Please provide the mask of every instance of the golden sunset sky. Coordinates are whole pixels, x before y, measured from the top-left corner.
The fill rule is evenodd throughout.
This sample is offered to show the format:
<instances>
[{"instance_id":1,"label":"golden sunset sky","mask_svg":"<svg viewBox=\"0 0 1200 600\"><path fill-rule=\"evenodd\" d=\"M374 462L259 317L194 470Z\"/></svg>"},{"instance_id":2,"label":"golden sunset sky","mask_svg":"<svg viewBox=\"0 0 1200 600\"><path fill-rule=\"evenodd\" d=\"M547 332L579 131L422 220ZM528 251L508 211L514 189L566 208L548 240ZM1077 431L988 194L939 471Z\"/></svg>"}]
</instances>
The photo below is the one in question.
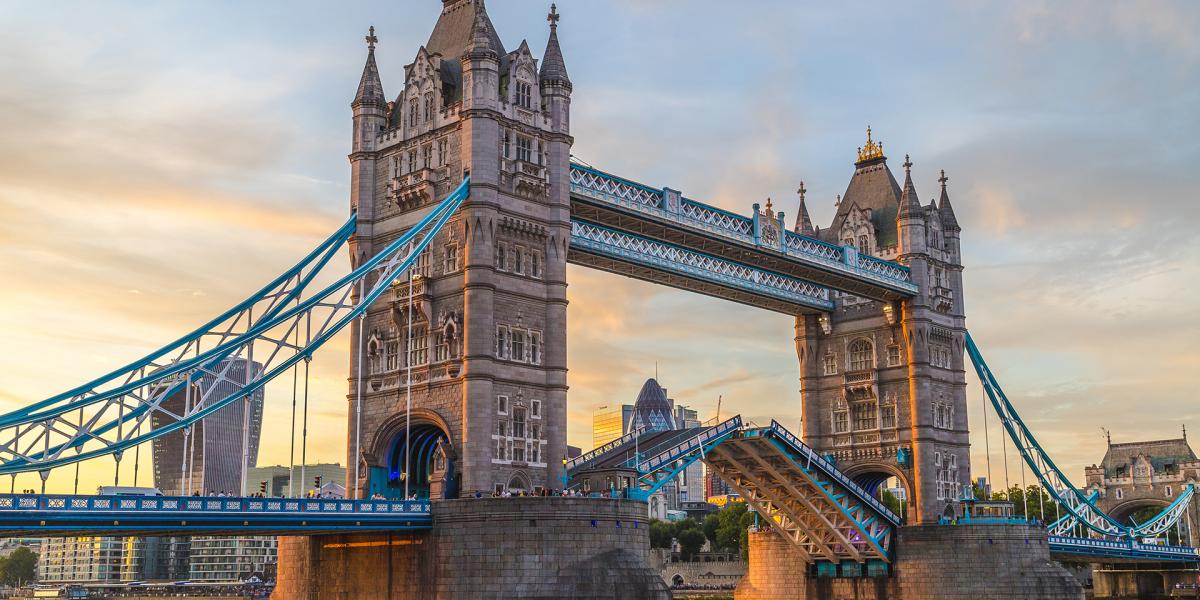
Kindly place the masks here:
<instances>
[{"instance_id":1,"label":"golden sunset sky","mask_svg":"<svg viewBox=\"0 0 1200 600\"><path fill-rule=\"evenodd\" d=\"M562 0L560 36L574 87L575 156L604 169L744 214L769 196L791 217L803 179L814 224L828 226L868 123L887 148L893 170L911 153L917 190L926 203L936 195L938 169L945 169L962 228L968 326L1030 427L1070 477L1104 455L1103 426L1119 441L1177 437L1182 425L1198 425L1195 395L1200 333L1200 197L1200 5L1193 2L922 2L840 6L773 0L759 2ZM140 356L218 314L287 268L348 216L350 107L366 53L362 37L372 24L381 38L377 54L387 96L400 92L404 68L427 38L441 5L435 0L393 2L7 3L0 5L0 406L6 410L51 396ZM673 398L710 418L723 395L723 414L796 427L800 410L791 318L575 267L569 269L570 444L588 447L594 408L632 400L655 368ZM344 334L322 351L315 362L309 461L345 461L348 341ZM507 48L526 38L539 56L546 40L545 2L503 0L488 7ZM291 378L269 387L260 464L288 464ZM981 388L969 376L975 476L985 475ZM111 459L85 465L81 490L112 480ZM991 415L993 480L999 478L999 431ZM73 471L52 475L50 489L70 490ZM149 483L150 460L143 452L140 478ZM37 486L31 474L18 479L17 488Z\"/></svg>"}]
</instances>

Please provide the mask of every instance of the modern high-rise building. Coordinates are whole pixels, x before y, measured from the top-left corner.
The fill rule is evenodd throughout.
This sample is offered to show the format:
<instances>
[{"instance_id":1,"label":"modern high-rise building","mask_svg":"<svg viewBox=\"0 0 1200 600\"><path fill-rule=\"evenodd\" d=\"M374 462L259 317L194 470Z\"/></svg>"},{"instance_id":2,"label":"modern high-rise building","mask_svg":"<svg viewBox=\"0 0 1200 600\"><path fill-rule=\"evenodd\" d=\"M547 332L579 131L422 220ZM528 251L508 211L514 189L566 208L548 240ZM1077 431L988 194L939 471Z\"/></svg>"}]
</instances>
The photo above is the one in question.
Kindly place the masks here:
<instances>
[{"instance_id":1,"label":"modern high-rise building","mask_svg":"<svg viewBox=\"0 0 1200 600\"><path fill-rule=\"evenodd\" d=\"M197 582L215 582L244 581L254 574L266 578L272 578L277 560L277 538L258 536L224 537L198 536L192 538L190 552L190 571L189 580Z\"/></svg>"},{"instance_id":2,"label":"modern high-rise building","mask_svg":"<svg viewBox=\"0 0 1200 600\"><path fill-rule=\"evenodd\" d=\"M166 495L188 495L197 491L204 495L210 492L238 495L242 494L243 456L247 468L256 465L262 422L264 394L261 388L242 400L238 400L219 410L191 428L174 432L152 441L154 476L155 486ZM223 361L213 372L205 374L189 391L180 391L163 402L164 409L181 412L200 403L210 403L236 392L247 380L262 371L262 364L254 363L248 374L245 360ZM175 422L163 411L157 411L152 418L151 427L157 429ZM243 447L244 440L248 440L248 449ZM247 426L250 430L247 437L244 432Z\"/></svg>"},{"instance_id":3,"label":"modern high-rise building","mask_svg":"<svg viewBox=\"0 0 1200 600\"><path fill-rule=\"evenodd\" d=\"M77 537L75 538L53 538L44 540L38 562L38 582L43 583L120 583L124 560L125 538L117 537Z\"/></svg>"},{"instance_id":4,"label":"modern high-rise building","mask_svg":"<svg viewBox=\"0 0 1200 600\"><path fill-rule=\"evenodd\" d=\"M634 406L630 404L622 404L611 406L601 406L593 412L593 448L597 448L620 437L628 432L633 419Z\"/></svg>"},{"instance_id":5,"label":"modern high-rise building","mask_svg":"<svg viewBox=\"0 0 1200 600\"><path fill-rule=\"evenodd\" d=\"M248 468L256 463L261 431L264 395L261 389L215 412L188 431L176 431L152 441L155 487L167 496L213 491L241 495L243 488L243 457ZM215 564L209 555L232 548L210 541L217 538L155 537L87 537L83 538L54 538L45 540L39 566L39 580L46 583L102 583L145 580L180 580L190 578L193 570L190 565L192 545L199 542L206 564ZM262 365L255 362L247 374L247 361L225 361L193 385L192 389L175 393L163 402L164 407L181 413L199 404L213 402L239 390L246 381L261 371ZM230 564L258 566L261 574L260 549L269 547L273 563L275 539L271 538L233 538L247 550L228 554L223 558ZM150 426L156 430L173 422L169 416L156 412ZM223 567L214 571L222 574L232 571Z\"/></svg>"}]
</instances>

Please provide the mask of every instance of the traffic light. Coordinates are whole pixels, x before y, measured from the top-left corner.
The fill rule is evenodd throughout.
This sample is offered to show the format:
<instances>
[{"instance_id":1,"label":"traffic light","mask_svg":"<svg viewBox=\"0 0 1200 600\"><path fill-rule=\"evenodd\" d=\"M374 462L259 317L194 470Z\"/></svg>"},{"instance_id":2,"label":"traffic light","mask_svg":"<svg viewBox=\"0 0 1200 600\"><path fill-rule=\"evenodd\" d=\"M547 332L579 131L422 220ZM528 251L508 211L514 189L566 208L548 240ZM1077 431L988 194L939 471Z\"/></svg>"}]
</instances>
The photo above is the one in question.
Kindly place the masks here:
<instances>
[{"instance_id":1,"label":"traffic light","mask_svg":"<svg viewBox=\"0 0 1200 600\"><path fill-rule=\"evenodd\" d=\"M262 481L259 486L260 490L260 493L265 494L267 491L267 483L266 481Z\"/></svg>"},{"instance_id":2,"label":"traffic light","mask_svg":"<svg viewBox=\"0 0 1200 600\"><path fill-rule=\"evenodd\" d=\"M314 481L314 487L318 490L320 490L322 477L320 476L315 476Z\"/></svg>"}]
</instances>

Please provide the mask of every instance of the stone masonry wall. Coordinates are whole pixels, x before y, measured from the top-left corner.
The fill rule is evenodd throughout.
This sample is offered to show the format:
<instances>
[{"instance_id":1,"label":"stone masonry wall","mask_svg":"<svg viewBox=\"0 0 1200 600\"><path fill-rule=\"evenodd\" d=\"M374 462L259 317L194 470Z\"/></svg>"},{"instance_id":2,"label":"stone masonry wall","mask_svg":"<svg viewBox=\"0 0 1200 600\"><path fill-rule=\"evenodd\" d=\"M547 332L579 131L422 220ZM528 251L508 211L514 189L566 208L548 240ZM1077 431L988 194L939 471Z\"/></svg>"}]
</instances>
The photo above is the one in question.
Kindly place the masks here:
<instances>
[{"instance_id":1,"label":"stone masonry wall","mask_svg":"<svg viewBox=\"0 0 1200 600\"><path fill-rule=\"evenodd\" d=\"M751 533L749 549L750 565L746 576L735 592L736 600L927 600L1084 600L1083 588L1065 568L1050 559L1045 532L1040 527L996 525L920 526L902 528L898 533L894 575L890 577L866 578L808 578L805 565L791 545L774 532Z\"/></svg>"},{"instance_id":2,"label":"stone masonry wall","mask_svg":"<svg viewBox=\"0 0 1200 600\"><path fill-rule=\"evenodd\" d=\"M277 600L439 600L508 598L594 600L669 600L671 595L659 574L649 566L648 522L644 503L621 500L528 497L468 499L433 503L434 529L429 533L341 535L280 539L279 583L272 597Z\"/></svg>"}]
</instances>

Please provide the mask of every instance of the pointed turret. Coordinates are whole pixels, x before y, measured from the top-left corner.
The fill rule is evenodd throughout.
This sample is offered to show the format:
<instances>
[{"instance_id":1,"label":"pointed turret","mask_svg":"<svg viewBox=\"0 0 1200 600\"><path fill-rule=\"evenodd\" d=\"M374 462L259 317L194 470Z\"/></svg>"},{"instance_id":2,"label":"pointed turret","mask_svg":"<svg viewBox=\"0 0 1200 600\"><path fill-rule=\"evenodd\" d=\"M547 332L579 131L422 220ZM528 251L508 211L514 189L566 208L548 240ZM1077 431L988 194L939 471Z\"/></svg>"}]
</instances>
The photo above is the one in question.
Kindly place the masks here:
<instances>
[{"instance_id":1,"label":"pointed turret","mask_svg":"<svg viewBox=\"0 0 1200 600\"><path fill-rule=\"evenodd\" d=\"M464 56L471 58L489 58L498 59L502 52L502 47L498 45L495 31L487 14L483 0L475 0L477 6L470 39L465 49Z\"/></svg>"},{"instance_id":2,"label":"pointed turret","mask_svg":"<svg viewBox=\"0 0 1200 600\"><path fill-rule=\"evenodd\" d=\"M961 228L957 220L947 192L947 184L948 180L943 169L939 181L941 185L941 195L939 201L939 211L943 229L949 231L961 231Z\"/></svg>"},{"instance_id":3,"label":"pointed turret","mask_svg":"<svg viewBox=\"0 0 1200 600\"><path fill-rule=\"evenodd\" d=\"M368 44L368 55L353 104L354 106L365 105L386 106L387 102L385 96L374 53L375 45L379 39L375 36L374 26L369 28L369 35L365 38Z\"/></svg>"},{"instance_id":4,"label":"pointed turret","mask_svg":"<svg viewBox=\"0 0 1200 600\"><path fill-rule=\"evenodd\" d=\"M794 228L795 233L806 236L815 236L815 231L809 213L807 209L805 199L806 189L802 181L798 190L799 200L798 216Z\"/></svg>"},{"instance_id":5,"label":"pointed turret","mask_svg":"<svg viewBox=\"0 0 1200 600\"><path fill-rule=\"evenodd\" d=\"M540 79L544 82L557 82L570 85L570 83L561 49L557 35L557 25L562 16L557 13L556 5L552 4L550 13L547 18L550 25L550 31L548 43L544 54L540 72Z\"/></svg>"},{"instance_id":6,"label":"pointed turret","mask_svg":"<svg viewBox=\"0 0 1200 600\"><path fill-rule=\"evenodd\" d=\"M923 211L911 177L911 168L912 164L907 154L904 162L905 174L905 180L897 214L897 220L903 220L907 218L922 218Z\"/></svg>"}]
</instances>

